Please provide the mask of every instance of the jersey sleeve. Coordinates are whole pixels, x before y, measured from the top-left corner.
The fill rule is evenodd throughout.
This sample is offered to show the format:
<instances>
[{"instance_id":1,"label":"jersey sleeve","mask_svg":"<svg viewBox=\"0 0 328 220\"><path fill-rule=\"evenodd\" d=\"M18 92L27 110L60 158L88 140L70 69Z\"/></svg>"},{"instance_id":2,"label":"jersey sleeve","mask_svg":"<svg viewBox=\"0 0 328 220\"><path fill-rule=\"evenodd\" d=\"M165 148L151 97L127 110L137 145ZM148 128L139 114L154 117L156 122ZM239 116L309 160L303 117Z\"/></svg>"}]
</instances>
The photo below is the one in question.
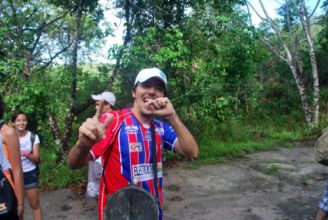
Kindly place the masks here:
<instances>
[{"instance_id":1,"label":"jersey sleeve","mask_svg":"<svg viewBox=\"0 0 328 220\"><path fill-rule=\"evenodd\" d=\"M35 140L33 144L33 145L38 144L40 144L40 140L38 135L36 133L35 136Z\"/></svg>"},{"instance_id":2,"label":"jersey sleeve","mask_svg":"<svg viewBox=\"0 0 328 220\"><path fill-rule=\"evenodd\" d=\"M103 124L108 117L109 115L113 115L114 117L115 113L116 112L112 111L110 112L104 113L101 117L99 121L100 121L101 124Z\"/></svg>"},{"instance_id":3,"label":"jersey sleeve","mask_svg":"<svg viewBox=\"0 0 328 220\"><path fill-rule=\"evenodd\" d=\"M108 146L112 143L114 138L115 138L113 134L117 129L119 122L118 117L118 113L115 111L111 111L111 112L103 114L101 118L100 117L100 122L103 123L107 119L108 115L108 114L112 114L114 118L113 119L113 120L109 125L106 132L106 137L95 144L92 147L90 151L90 160L94 161L100 157L106 150Z\"/></svg>"},{"instance_id":4,"label":"jersey sleeve","mask_svg":"<svg viewBox=\"0 0 328 220\"><path fill-rule=\"evenodd\" d=\"M164 147L166 150L174 152L174 145L177 139L176 133L175 132L171 125L170 126L167 122L163 122L162 127L163 125L164 135Z\"/></svg>"}]
</instances>

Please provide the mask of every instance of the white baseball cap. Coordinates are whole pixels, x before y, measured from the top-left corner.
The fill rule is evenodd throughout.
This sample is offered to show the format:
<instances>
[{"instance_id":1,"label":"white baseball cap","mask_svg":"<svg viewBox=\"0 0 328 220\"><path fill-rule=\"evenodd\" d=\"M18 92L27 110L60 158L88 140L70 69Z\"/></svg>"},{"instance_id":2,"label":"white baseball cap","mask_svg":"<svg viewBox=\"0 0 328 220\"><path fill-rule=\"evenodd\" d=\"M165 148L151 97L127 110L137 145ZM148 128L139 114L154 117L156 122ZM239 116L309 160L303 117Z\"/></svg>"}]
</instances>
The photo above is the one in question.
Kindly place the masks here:
<instances>
[{"instance_id":1,"label":"white baseball cap","mask_svg":"<svg viewBox=\"0 0 328 220\"><path fill-rule=\"evenodd\" d=\"M114 106L116 101L115 95L113 93L109 92L105 92L107 91L100 93L102 94L95 95L91 95L92 99L97 101L102 100L106 101L107 102L111 105Z\"/></svg>"},{"instance_id":2,"label":"white baseball cap","mask_svg":"<svg viewBox=\"0 0 328 220\"><path fill-rule=\"evenodd\" d=\"M142 83L146 81L151 78L155 77L159 79L163 82L165 86L165 90L167 90L167 79L165 74L160 69L156 68L148 68L146 69L142 69L138 74L135 80L134 86L136 86L139 82Z\"/></svg>"}]
</instances>

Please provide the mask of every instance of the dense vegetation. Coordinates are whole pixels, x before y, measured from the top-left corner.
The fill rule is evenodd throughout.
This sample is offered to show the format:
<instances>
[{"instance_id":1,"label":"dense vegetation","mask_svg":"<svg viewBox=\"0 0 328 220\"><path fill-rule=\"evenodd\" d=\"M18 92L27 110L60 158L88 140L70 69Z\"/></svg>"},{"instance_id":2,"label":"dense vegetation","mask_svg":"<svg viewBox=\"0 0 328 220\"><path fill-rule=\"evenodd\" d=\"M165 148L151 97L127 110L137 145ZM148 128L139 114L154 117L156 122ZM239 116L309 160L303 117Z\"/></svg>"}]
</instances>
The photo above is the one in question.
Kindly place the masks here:
<instances>
[{"instance_id":1,"label":"dense vegetation","mask_svg":"<svg viewBox=\"0 0 328 220\"><path fill-rule=\"evenodd\" d=\"M108 52L108 64L99 64L90 58L103 46L105 37L111 34L116 24L104 22L106 7L94 0L73 0L67 1L3 0L0 5L0 91L6 104L5 119L7 121L14 110L21 109L30 114L30 128L42 136L41 159L41 179L43 188L55 188L86 180L86 170L70 171L65 164L65 156L75 141L78 127L85 119L94 113L94 106L90 96L106 89L116 92L118 102L117 107L124 107L131 102L130 89L136 74L141 68L157 66L167 74L169 81L168 95L180 116L195 136L200 146L200 155L197 163L216 163L224 157L241 156L246 153L274 147L278 144L315 137L320 130L327 125L328 101L328 76L326 66L328 59L328 0L322 3L323 15L312 17L312 8L306 7L304 0L293 1L286 0L278 11L279 17L273 20L266 16L257 28L249 22L249 13L246 9L252 10L252 6L244 0L184 0L176 1L158 0L142 1L138 0L126 1L118 0L108 1L107 6L118 9L116 15L124 25L123 45L113 45Z\"/></svg>"}]
</instances>

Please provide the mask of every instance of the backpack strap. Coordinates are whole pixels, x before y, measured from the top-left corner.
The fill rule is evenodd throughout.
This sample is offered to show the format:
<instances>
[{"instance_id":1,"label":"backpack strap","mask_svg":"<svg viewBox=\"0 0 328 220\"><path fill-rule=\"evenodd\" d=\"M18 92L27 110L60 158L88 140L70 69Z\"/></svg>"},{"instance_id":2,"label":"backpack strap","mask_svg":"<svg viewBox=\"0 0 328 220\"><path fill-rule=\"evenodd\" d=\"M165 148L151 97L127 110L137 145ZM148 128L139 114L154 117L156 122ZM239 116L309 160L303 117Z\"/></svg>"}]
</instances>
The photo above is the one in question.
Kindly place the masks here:
<instances>
[{"instance_id":1,"label":"backpack strap","mask_svg":"<svg viewBox=\"0 0 328 220\"><path fill-rule=\"evenodd\" d=\"M153 166L152 164L154 179L153 178L154 184L155 194L157 201L158 205L159 205L159 201L158 184L158 175L157 160L156 143L156 139L155 126L153 121L151 124L151 133L152 143L152 158Z\"/></svg>"},{"instance_id":2,"label":"backpack strap","mask_svg":"<svg viewBox=\"0 0 328 220\"><path fill-rule=\"evenodd\" d=\"M33 151L33 147L35 140L35 138L36 134L30 131L31 135L30 138L32 145L32 153Z\"/></svg>"},{"instance_id":3,"label":"backpack strap","mask_svg":"<svg viewBox=\"0 0 328 220\"><path fill-rule=\"evenodd\" d=\"M32 145L31 148L31 154L33 154L33 147L35 140L35 138L36 134L30 131L31 135L30 136L30 140Z\"/></svg>"}]
</instances>

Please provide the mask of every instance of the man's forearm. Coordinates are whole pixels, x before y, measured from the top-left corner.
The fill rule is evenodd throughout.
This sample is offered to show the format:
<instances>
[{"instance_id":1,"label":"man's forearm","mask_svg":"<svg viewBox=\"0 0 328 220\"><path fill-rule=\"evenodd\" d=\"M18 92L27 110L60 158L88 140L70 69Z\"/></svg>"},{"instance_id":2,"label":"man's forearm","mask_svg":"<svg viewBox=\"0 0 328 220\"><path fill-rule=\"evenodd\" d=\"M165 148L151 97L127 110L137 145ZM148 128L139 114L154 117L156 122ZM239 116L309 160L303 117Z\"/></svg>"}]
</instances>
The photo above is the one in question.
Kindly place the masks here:
<instances>
[{"instance_id":1,"label":"man's forearm","mask_svg":"<svg viewBox=\"0 0 328 220\"><path fill-rule=\"evenodd\" d=\"M177 114L175 114L167 120L170 123L174 130L178 138L178 148L179 153L181 153L185 156L189 158L196 158L198 155L198 146L194 138L191 133L180 120Z\"/></svg>"},{"instance_id":2,"label":"man's forearm","mask_svg":"<svg viewBox=\"0 0 328 220\"><path fill-rule=\"evenodd\" d=\"M89 150L86 149L82 147L78 141L70 151L68 155L67 160L68 164L71 169L78 169L88 164L89 156Z\"/></svg>"}]
</instances>

